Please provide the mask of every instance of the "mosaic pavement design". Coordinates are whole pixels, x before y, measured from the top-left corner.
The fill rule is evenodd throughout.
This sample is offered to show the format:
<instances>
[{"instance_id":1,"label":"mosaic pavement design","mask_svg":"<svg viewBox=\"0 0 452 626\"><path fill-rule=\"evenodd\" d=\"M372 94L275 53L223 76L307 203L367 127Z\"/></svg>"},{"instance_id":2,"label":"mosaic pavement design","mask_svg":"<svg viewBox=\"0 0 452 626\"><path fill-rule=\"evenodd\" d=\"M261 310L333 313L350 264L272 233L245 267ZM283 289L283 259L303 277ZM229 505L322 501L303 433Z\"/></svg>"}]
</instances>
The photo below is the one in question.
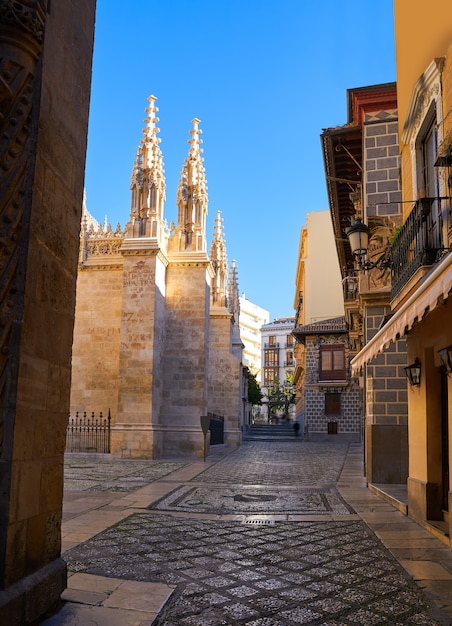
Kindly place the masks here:
<instances>
[{"instance_id":1,"label":"mosaic pavement design","mask_svg":"<svg viewBox=\"0 0 452 626\"><path fill-rule=\"evenodd\" d=\"M345 502L334 487L310 489L294 488L290 489L279 487L251 487L241 486L233 487L189 486L179 488L149 508L164 511L177 511L191 513L208 513L217 515L238 514L270 514L335 515L346 515L354 512Z\"/></svg>"},{"instance_id":2,"label":"mosaic pavement design","mask_svg":"<svg viewBox=\"0 0 452 626\"><path fill-rule=\"evenodd\" d=\"M273 484L280 485L286 485L319 484L319 477L324 485L337 482L345 461L348 448L348 444L330 443L318 443L293 440L289 442L246 442L231 454L197 476L193 481L221 484L227 483L261 485Z\"/></svg>"},{"instance_id":3,"label":"mosaic pavement design","mask_svg":"<svg viewBox=\"0 0 452 626\"><path fill-rule=\"evenodd\" d=\"M81 572L140 581L160 582L177 587L152 626L231 626L235 625L260 626L364 626L382 625L399 626L435 626L439 623L431 617L425 596L362 521L283 522L270 526L255 527L233 522L191 519L147 512L132 515L113 527L64 554L70 571Z\"/></svg>"},{"instance_id":4,"label":"mosaic pavement design","mask_svg":"<svg viewBox=\"0 0 452 626\"><path fill-rule=\"evenodd\" d=\"M152 461L151 460L141 461L121 460L101 461L95 460L91 461L66 458L64 465L64 489L68 491L94 491L131 492L159 479L185 466L186 463Z\"/></svg>"}]
</instances>

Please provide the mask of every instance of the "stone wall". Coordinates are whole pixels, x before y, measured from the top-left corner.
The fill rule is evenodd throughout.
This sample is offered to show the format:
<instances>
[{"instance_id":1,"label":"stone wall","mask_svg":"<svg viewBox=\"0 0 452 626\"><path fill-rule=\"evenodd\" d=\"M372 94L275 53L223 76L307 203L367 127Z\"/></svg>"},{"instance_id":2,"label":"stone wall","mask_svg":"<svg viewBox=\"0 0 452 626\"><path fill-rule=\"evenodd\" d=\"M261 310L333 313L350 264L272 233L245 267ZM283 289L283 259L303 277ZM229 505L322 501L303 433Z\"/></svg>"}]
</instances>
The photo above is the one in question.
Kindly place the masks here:
<instances>
[{"instance_id":1,"label":"stone wall","mask_svg":"<svg viewBox=\"0 0 452 626\"><path fill-rule=\"evenodd\" d=\"M134 250L137 240L131 239L125 251L122 284L123 291L120 327L120 332L117 339L120 346L120 354L117 392L118 396L118 415L113 421L112 442L112 454L119 455L123 458L151 458L155 455L154 442L154 426L159 423L162 397L162 360L166 342L166 309L163 301L164 295L159 288L159 282L165 283L164 275L160 282L158 276L161 272L165 273L166 259L163 264L157 250Z\"/></svg>"},{"instance_id":2,"label":"stone wall","mask_svg":"<svg viewBox=\"0 0 452 626\"><path fill-rule=\"evenodd\" d=\"M225 307L212 307L210 314L210 341L208 379L208 412L224 416L225 444L238 446L241 442L241 426L239 422L240 408L238 403L242 401L238 394L241 387L240 375L241 371L241 364L239 359L231 353L231 338L230 334L231 320L231 314Z\"/></svg>"},{"instance_id":3,"label":"stone wall","mask_svg":"<svg viewBox=\"0 0 452 626\"><path fill-rule=\"evenodd\" d=\"M402 484L406 482L408 474L408 464L407 427L408 421L407 382L404 369L407 363L406 340L403 338L393 343L366 366L365 388L366 398L366 422L367 478L370 483L379 483ZM381 304L375 305L366 308L365 333L367 343L376 333L385 317L390 313L390 306Z\"/></svg>"},{"instance_id":4,"label":"stone wall","mask_svg":"<svg viewBox=\"0 0 452 626\"><path fill-rule=\"evenodd\" d=\"M4 245L0 278L2 293L1 313L2 327L0 405L0 494L0 623L32 624L57 601L66 583L66 566L60 557L63 480L63 459L70 390L70 368L75 299L75 288L82 203L93 40L95 0L46 3L39 0L33 3L4 2L0 32L0 72L6 89L2 89L1 148L0 212Z\"/></svg>"},{"instance_id":5,"label":"stone wall","mask_svg":"<svg viewBox=\"0 0 452 626\"><path fill-rule=\"evenodd\" d=\"M207 413L207 376L209 357L209 340L210 272L206 254L198 262L170 261L167 273L166 305L168 310L166 333L167 339L162 365L164 375L162 380L163 388L160 418L160 432L155 434L156 448L158 456L186 455L203 457L204 451L204 440L199 418Z\"/></svg>"},{"instance_id":6,"label":"stone wall","mask_svg":"<svg viewBox=\"0 0 452 626\"><path fill-rule=\"evenodd\" d=\"M402 339L386 349L366 366L365 375L366 467L368 481L376 483L405 483L408 471L407 440L407 384L403 368L406 364L406 341ZM371 258L382 253L402 220L401 190L397 114L396 109L366 114L364 126L365 200L367 221L374 231L369 246ZM390 270L374 269L360 276L360 292L363 311L365 339L366 343L375 335L387 316L391 315Z\"/></svg>"},{"instance_id":7,"label":"stone wall","mask_svg":"<svg viewBox=\"0 0 452 626\"><path fill-rule=\"evenodd\" d=\"M382 114L366 115L363 129L364 141L366 214L368 219L375 216L398 216L400 212L399 203L401 199L400 182L400 162L398 138L397 112L382 112L389 120L382 122L378 121Z\"/></svg>"},{"instance_id":8,"label":"stone wall","mask_svg":"<svg viewBox=\"0 0 452 626\"><path fill-rule=\"evenodd\" d=\"M72 361L71 416L77 411L95 412L97 416L101 411L105 417L109 409L114 420L116 419L118 407L118 381L120 324L122 300L122 258L114 267L98 264L80 268L77 279L77 299L74 332L75 341L73 346Z\"/></svg>"}]
</instances>

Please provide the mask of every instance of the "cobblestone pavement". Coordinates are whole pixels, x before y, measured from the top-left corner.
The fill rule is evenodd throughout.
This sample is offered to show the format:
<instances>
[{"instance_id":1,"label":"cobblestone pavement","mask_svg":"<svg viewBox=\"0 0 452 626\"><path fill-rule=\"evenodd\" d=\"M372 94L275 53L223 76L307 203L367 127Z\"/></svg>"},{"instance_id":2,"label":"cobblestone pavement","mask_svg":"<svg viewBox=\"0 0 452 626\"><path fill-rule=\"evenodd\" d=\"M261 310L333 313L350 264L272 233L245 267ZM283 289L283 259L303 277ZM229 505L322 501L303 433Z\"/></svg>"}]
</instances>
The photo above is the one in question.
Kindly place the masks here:
<instances>
[{"instance_id":1,"label":"cobblestone pavement","mask_svg":"<svg viewBox=\"0 0 452 626\"><path fill-rule=\"evenodd\" d=\"M348 448L346 444L330 444L307 442L300 440L295 440L288 442L278 442L246 443L227 457L196 477L195 481L221 484L240 483L245 484L266 485L270 484L279 485L326 484L336 482L342 469Z\"/></svg>"},{"instance_id":2,"label":"cobblestone pavement","mask_svg":"<svg viewBox=\"0 0 452 626\"><path fill-rule=\"evenodd\" d=\"M139 511L63 555L71 572L82 572L121 579L165 583L176 588L151 626L217 626L221 625L278 626L307 625L311 626L436 625L449 623L431 612L426 596L368 527L340 497L334 486L344 462L347 446L293 441L289 443L250 443L243 446L154 504L152 509ZM291 501L290 507L305 518L281 517L286 499ZM222 518L219 503L225 500L230 519ZM314 506L328 493L336 504L324 497L322 510Z\"/></svg>"},{"instance_id":3,"label":"cobblestone pavement","mask_svg":"<svg viewBox=\"0 0 452 626\"><path fill-rule=\"evenodd\" d=\"M103 491L126 492L132 491L144 486L184 466L184 463L166 462L134 461L110 460L100 461L92 460L81 460L66 458L64 466L64 491Z\"/></svg>"}]
</instances>

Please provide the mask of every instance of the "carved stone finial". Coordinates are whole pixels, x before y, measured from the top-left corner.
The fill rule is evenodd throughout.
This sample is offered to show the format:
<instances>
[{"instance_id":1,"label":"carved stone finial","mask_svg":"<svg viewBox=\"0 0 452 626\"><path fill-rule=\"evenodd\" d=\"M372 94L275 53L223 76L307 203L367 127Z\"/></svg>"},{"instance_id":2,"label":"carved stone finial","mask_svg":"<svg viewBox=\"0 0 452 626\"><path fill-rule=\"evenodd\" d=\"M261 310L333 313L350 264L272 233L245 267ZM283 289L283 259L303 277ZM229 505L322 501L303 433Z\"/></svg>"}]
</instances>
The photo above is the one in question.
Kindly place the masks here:
<instances>
[{"instance_id":1,"label":"carved stone finial","mask_svg":"<svg viewBox=\"0 0 452 626\"><path fill-rule=\"evenodd\" d=\"M197 117L192 120L193 127L190 131L191 138L188 142L190 146L188 156L185 160L181 172L177 193L178 216L177 239L184 250L206 251L206 221L208 202L206 178L203 164L202 151L200 147L201 141L199 136L202 132L198 127L200 121Z\"/></svg>"},{"instance_id":2,"label":"carved stone finial","mask_svg":"<svg viewBox=\"0 0 452 626\"><path fill-rule=\"evenodd\" d=\"M156 97L152 95L148 97L149 105L146 109L147 117L145 121L146 125L143 131L143 136L137 150L134 166L132 171L131 186L132 196L130 218L128 229L129 235L134 237L149 236L158 240L162 245L166 240L163 212L166 195L166 187L162 154L159 146L160 142L158 135L159 130L155 124L159 121L155 114L159 110L155 105Z\"/></svg>"},{"instance_id":3,"label":"carved stone finial","mask_svg":"<svg viewBox=\"0 0 452 626\"><path fill-rule=\"evenodd\" d=\"M229 311L233 314L234 319L234 323L238 325L239 321L240 306L239 297L238 272L235 260L232 260L229 276L228 291L228 307Z\"/></svg>"},{"instance_id":4,"label":"carved stone finial","mask_svg":"<svg viewBox=\"0 0 452 626\"><path fill-rule=\"evenodd\" d=\"M210 257L215 273L212 283L212 299L213 303L224 306L226 305L226 290L228 270L227 261L226 248L223 229L223 220L221 216L221 212L217 211L215 222L214 234L210 251Z\"/></svg>"}]
</instances>

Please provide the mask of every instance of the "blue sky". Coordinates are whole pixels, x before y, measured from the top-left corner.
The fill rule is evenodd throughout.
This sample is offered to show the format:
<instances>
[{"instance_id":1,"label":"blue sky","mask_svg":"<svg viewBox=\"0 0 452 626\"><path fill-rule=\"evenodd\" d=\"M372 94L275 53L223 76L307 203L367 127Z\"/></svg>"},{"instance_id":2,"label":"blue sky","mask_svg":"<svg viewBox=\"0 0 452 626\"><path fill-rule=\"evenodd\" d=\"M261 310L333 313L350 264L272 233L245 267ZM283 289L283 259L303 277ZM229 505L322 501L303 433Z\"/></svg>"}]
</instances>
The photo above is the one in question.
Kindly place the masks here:
<instances>
[{"instance_id":1,"label":"blue sky","mask_svg":"<svg viewBox=\"0 0 452 626\"><path fill-rule=\"evenodd\" d=\"M326 0L308 3L297 0L142 0L97 0L97 11L87 160L85 181L88 209L101 223L106 215L113 227L127 223L130 210L130 180L136 149L142 136L148 95L156 95L167 188L165 210L166 221L177 220L176 193L181 168L187 154L192 118L200 118L209 201L207 232L209 249L217 210L222 212L229 265L234 258L238 267L239 289L247 298L270 312L270 319L293 314L296 264L300 231L308 212L328 209L320 136L322 129L347 123L346 89L395 81L395 61L392 0Z\"/></svg>"}]
</instances>

